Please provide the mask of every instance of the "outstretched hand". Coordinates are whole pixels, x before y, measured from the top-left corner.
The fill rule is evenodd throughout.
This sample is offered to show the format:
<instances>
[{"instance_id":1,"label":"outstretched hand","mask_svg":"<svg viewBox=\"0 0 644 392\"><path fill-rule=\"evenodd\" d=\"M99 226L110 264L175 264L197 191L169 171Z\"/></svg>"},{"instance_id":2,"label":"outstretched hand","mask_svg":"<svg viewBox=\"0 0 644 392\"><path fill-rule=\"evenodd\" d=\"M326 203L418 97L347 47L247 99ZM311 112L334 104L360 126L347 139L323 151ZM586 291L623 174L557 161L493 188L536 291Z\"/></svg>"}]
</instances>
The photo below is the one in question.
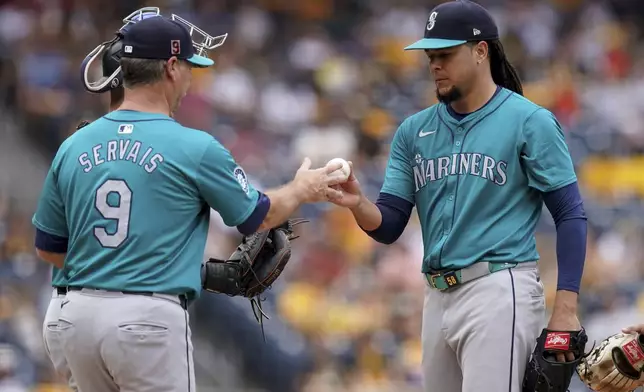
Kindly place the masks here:
<instances>
[{"instance_id":1,"label":"outstretched hand","mask_svg":"<svg viewBox=\"0 0 644 392\"><path fill-rule=\"evenodd\" d=\"M337 192L329 193L328 196L328 200L332 203L342 207L353 208L357 207L360 203L362 198L362 192L358 181L354 174L353 163L348 161L351 170L348 179L344 182L331 187Z\"/></svg>"},{"instance_id":2,"label":"outstretched hand","mask_svg":"<svg viewBox=\"0 0 644 392\"><path fill-rule=\"evenodd\" d=\"M342 181L335 176L329 175L342 167L340 163L330 165L316 169L311 169L311 161L307 156L296 173L293 183L297 186L299 195L304 203L312 203L325 201L331 198L336 198L341 197L341 192L333 187Z\"/></svg>"}]
</instances>

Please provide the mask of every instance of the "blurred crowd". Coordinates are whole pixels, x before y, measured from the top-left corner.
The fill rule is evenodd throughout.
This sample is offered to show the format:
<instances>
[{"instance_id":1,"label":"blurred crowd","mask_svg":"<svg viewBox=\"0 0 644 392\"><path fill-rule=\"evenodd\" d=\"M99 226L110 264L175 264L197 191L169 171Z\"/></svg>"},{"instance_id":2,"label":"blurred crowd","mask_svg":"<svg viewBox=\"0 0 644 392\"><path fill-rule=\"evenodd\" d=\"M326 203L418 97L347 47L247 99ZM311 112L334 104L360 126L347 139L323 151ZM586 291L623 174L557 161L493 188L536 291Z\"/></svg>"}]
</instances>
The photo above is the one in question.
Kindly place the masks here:
<instances>
[{"instance_id":1,"label":"blurred crowd","mask_svg":"<svg viewBox=\"0 0 644 392\"><path fill-rule=\"evenodd\" d=\"M0 391L64 391L43 354L41 322L51 294L48 267L35 259L30 219L44 174L58 146L81 119L93 120L105 112L109 98L87 94L80 84L79 66L84 56L100 42L110 39L124 16L141 6L158 6L192 21L213 35L229 33L227 42L213 54L215 69L195 70L193 86L176 117L185 125L210 132L229 148L260 190L289 181L305 155L317 166L336 156L352 160L358 177L372 199L381 187L390 139L403 118L436 102L424 54L401 50L422 34L429 10L440 0L162 0L151 2L132 0L4 0L0 2L0 302ZM347 211L322 204L305 207L297 214L312 221L301 228L290 266L265 302L274 317L266 322L272 344L263 345L248 304L207 293L194 310L196 360L203 391L411 391L420 391L420 328L424 283L420 270L422 251L420 228L414 216L398 243L383 247L358 230ZM526 97L554 112L564 127L582 187L589 224L588 248L579 315L591 338L599 340L627 324L644 320L644 42L644 11L639 0L479 0L493 13L501 30L505 50L523 78ZM552 305L556 280L555 230L545 208L538 234L541 270L547 290L547 304ZM214 216L206 256L229 256L240 236ZM239 345L226 344L224 337L234 333Z\"/></svg>"}]
</instances>

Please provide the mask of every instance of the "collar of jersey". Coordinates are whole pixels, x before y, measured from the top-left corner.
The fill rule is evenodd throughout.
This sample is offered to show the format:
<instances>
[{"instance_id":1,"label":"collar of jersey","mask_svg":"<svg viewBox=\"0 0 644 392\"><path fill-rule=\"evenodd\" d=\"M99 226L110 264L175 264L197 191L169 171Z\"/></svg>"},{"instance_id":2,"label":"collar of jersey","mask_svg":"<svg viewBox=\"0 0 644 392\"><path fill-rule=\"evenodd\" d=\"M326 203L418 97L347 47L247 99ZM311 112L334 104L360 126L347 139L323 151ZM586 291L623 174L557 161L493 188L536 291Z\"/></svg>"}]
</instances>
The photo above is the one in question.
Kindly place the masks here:
<instances>
[{"instance_id":1,"label":"collar of jersey","mask_svg":"<svg viewBox=\"0 0 644 392\"><path fill-rule=\"evenodd\" d=\"M118 109L108 113L104 117L105 119L113 121L126 121L133 122L142 121L163 120L176 121L169 116L163 114L157 113L143 112L139 111Z\"/></svg>"},{"instance_id":2,"label":"collar of jersey","mask_svg":"<svg viewBox=\"0 0 644 392\"><path fill-rule=\"evenodd\" d=\"M446 104L439 104L439 114L443 121L453 125L463 125L486 116L494 111L503 104L512 93L511 91L504 88L502 88L494 97L481 108L465 117L459 121L449 114Z\"/></svg>"}]
</instances>

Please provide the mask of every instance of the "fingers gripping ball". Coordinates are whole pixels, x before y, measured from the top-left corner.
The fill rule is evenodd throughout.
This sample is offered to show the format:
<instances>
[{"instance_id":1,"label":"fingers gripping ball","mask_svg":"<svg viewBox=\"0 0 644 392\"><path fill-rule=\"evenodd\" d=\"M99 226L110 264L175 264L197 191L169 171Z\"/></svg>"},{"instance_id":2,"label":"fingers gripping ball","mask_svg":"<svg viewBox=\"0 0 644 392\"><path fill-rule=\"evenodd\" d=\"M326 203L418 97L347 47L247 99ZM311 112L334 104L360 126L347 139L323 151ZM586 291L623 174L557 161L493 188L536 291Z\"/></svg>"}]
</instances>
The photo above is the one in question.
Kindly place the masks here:
<instances>
[{"instance_id":1,"label":"fingers gripping ball","mask_svg":"<svg viewBox=\"0 0 644 392\"><path fill-rule=\"evenodd\" d=\"M627 334L623 333L618 333L607 338L596 348L591 351L577 366L577 372L581 380L593 391L630 392L644 385L644 336L636 333Z\"/></svg>"},{"instance_id":2,"label":"fingers gripping ball","mask_svg":"<svg viewBox=\"0 0 644 392\"><path fill-rule=\"evenodd\" d=\"M328 167L334 165L341 165L341 167L329 174L331 175L329 176L341 178L343 181L347 181L351 173L351 169L349 163L345 160L341 158L333 158L325 165Z\"/></svg>"},{"instance_id":3,"label":"fingers gripping ball","mask_svg":"<svg viewBox=\"0 0 644 392\"><path fill-rule=\"evenodd\" d=\"M553 331L544 329L538 338L525 372L522 390L524 392L567 392L577 365L584 357L585 346L588 339L584 330L578 331ZM574 354L575 360L568 362L557 362L555 354L569 352Z\"/></svg>"}]
</instances>

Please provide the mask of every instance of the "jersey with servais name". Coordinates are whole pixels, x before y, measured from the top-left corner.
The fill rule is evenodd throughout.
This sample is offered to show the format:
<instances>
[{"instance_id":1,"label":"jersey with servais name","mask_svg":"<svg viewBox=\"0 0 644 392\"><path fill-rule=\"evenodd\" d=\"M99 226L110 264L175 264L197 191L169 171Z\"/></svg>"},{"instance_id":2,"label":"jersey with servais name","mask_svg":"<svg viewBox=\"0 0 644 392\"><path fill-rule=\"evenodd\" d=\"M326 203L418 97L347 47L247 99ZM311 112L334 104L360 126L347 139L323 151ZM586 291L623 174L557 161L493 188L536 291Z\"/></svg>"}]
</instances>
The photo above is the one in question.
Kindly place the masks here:
<instances>
[{"instance_id":1,"label":"jersey with servais name","mask_svg":"<svg viewBox=\"0 0 644 392\"><path fill-rule=\"evenodd\" d=\"M108 114L74 133L59 148L46 179L33 222L42 231L70 239L63 272L65 276L54 275L54 283L118 291L141 291L198 296L201 289L200 271L209 223L210 207L219 212L227 226L236 226L245 221L255 208L259 194L247 181L245 173L223 146L208 133L183 127L167 115L120 110Z\"/></svg>"},{"instance_id":2,"label":"jersey with servais name","mask_svg":"<svg viewBox=\"0 0 644 392\"><path fill-rule=\"evenodd\" d=\"M482 108L459 121L449 114L444 104L437 104L407 118L401 125L394 136L382 191L402 198L415 204L422 228L424 247L423 273L445 269L460 269L479 261L498 262L523 262L539 260L534 233L542 210L542 192L550 192L577 181L570 155L559 123L549 111L506 89L502 89Z\"/></svg>"}]
</instances>

